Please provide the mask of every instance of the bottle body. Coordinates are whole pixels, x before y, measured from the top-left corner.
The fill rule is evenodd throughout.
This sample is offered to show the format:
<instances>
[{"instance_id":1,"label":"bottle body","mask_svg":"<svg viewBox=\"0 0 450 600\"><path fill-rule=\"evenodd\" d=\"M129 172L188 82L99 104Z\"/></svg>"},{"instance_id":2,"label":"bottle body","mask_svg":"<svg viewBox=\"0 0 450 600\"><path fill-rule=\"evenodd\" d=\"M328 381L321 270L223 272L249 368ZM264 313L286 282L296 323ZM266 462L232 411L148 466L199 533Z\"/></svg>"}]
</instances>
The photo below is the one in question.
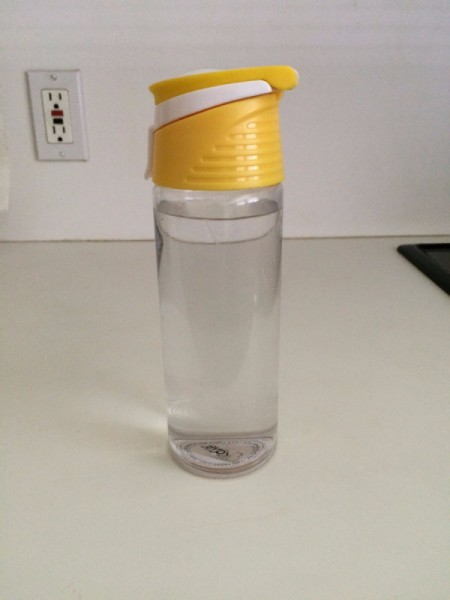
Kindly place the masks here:
<instances>
[{"instance_id":1,"label":"bottle body","mask_svg":"<svg viewBox=\"0 0 450 600\"><path fill-rule=\"evenodd\" d=\"M263 188L226 191L190 191L154 186L154 206L163 351L170 446L174 458L188 470L210 477L229 477L253 470L268 460L275 449L277 418L280 279L281 253L282 188L281 184Z\"/></svg>"}]
</instances>

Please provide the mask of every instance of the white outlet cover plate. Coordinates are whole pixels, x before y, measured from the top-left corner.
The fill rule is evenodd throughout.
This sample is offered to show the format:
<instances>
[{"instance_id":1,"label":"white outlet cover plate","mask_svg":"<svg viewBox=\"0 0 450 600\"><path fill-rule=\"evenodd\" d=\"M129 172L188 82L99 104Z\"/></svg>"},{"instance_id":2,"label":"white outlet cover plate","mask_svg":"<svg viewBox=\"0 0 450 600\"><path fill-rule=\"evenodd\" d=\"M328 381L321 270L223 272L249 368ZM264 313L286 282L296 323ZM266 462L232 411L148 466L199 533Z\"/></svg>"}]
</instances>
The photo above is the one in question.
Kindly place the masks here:
<instances>
[{"instance_id":1,"label":"white outlet cover plate","mask_svg":"<svg viewBox=\"0 0 450 600\"><path fill-rule=\"evenodd\" d=\"M81 78L81 72L77 70L32 70L27 72L28 85L35 139L36 153L38 160L47 161L87 161L89 157L85 114ZM67 90L69 97L71 126L73 141L69 143L48 143L42 97L42 90Z\"/></svg>"}]
</instances>

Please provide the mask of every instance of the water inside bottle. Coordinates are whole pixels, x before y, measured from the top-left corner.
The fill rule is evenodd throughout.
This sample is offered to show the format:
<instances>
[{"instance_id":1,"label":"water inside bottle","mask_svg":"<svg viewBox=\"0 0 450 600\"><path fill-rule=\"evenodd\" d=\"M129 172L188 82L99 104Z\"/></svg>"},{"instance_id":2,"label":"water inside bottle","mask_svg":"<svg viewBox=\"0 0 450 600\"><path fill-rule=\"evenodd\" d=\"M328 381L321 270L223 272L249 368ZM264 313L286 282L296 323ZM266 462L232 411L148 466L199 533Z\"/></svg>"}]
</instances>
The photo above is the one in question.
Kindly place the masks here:
<instances>
[{"instance_id":1,"label":"water inside bottle","mask_svg":"<svg viewBox=\"0 0 450 600\"><path fill-rule=\"evenodd\" d=\"M274 450L276 435L281 239L281 210L277 207L266 214L228 219L195 218L165 213L161 206L155 211L162 333L170 444L173 456L189 470L213 477L224 477L249 471L267 460Z\"/></svg>"}]
</instances>

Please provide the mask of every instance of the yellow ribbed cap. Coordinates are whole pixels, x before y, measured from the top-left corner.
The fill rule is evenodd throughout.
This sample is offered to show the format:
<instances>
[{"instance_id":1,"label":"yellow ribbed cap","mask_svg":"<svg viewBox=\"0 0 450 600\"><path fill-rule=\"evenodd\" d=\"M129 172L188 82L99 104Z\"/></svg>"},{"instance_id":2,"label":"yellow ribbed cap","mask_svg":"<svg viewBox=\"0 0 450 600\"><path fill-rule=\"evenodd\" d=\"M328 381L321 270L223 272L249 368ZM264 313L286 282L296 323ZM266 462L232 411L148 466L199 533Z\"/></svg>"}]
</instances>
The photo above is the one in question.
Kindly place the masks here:
<instances>
[{"instance_id":1,"label":"yellow ribbed cap","mask_svg":"<svg viewBox=\"0 0 450 600\"><path fill-rule=\"evenodd\" d=\"M282 66L271 66L200 73L154 83L150 88L155 97L156 105L191 92L223 85L252 81L266 81L274 91L262 94L215 106L175 120L157 129L153 135L153 149L152 178L155 184L180 189L213 190L231 190L274 185L283 181L283 170L278 113L278 104L282 90L294 88L298 81L298 74L293 68Z\"/></svg>"}]
</instances>

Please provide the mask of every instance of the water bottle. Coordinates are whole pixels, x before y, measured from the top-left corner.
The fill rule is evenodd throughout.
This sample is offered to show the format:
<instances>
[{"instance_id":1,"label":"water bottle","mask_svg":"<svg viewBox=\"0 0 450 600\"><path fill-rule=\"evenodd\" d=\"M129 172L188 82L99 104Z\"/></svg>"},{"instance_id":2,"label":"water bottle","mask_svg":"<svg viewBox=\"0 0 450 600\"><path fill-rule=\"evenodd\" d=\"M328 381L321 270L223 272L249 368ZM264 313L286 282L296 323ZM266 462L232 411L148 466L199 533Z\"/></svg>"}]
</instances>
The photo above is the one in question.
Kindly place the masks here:
<instances>
[{"instance_id":1,"label":"water bottle","mask_svg":"<svg viewBox=\"0 0 450 600\"><path fill-rule=\"evenodd\" d=\"M287 66L269 66L218 71L199 72L158 82L149 87L155 98L155 122L151 137L152 150L150 164L154 188L154 208L162 339L170 451L176 461L189 471L208 477L224 478L247 473L263 465L274 452L277 433L278 367L283 173L278 114L278 104L283 90L293 89L298 81L297 71Z\"/></svg>"}]
</instances>

